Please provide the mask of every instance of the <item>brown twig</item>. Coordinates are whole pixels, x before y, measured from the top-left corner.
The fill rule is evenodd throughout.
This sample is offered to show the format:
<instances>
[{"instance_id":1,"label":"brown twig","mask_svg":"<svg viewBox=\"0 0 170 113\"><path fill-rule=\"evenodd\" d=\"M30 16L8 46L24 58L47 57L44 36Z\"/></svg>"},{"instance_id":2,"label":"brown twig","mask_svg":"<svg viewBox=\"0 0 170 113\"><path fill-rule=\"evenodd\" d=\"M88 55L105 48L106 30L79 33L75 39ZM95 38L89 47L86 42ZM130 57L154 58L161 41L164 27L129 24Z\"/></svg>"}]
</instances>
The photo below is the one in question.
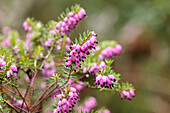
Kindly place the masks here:
<instances>
[{"instance_id":1,"label":"brown twig","mask_svg":"<svg viewBox=\"0 0 170 113\"><path fill-rule=\"evenodd\" d=\"M41 95L36 101L33 106L35 106L35 105L43 96L49 89L55 85L56 84L51 84Z\"/></svg>"},{"instance_id":2,"label":"brown twig","mask_svg":"<svg viewBox=\"0 0 170 113\"><path fill-rule=\"evenodd\" d=\"M14 84L13 87L15 87L15 88L19 94L19 95L22 99L26 106L28 111L29 111L29 108L26 102L24 97L22 95L18 89Z\"/></svg>"},{"instance_id":3,"label":"brown twig","mask_svg":"<svg viewBox=\"0 0 170 113\"><path fill-rule=\"evenodd\" d=\"M29 91L30 85L31 82L30 81L27 87L26 92L24 96L24 98L26 98ZM24 101L23 100L21 107L22 109L24 105ZM20 112L21 112L21 111L20 110Z\"/></svg>"},{"instance_id":4,"label":"brown twig","mask_svg":"<svg viewBox=\"0 0 170 113\"><path fill-rule=\"evenodd\" d=\"M19 96L19 94L10 90L7 88L1 85L0 86L2 87L6 90L18 96ZM27 100L29 99L25 98L23 98Z\"/></svg>"},{"instance_id":5,"label":"brown twig","mask_svg":"<svg viewBox=\"0 0 170 113\"><path fill-rule=\"evenodd\" d=\"M45 95L37 104L34 104L30 110L31 111L35 108L44 100L49 97L51 93L55 90L56 90L57 86L54 88ZM56 91L60 91L61 88L66 84L67 84L68 80L69 81L71 74L72 70L72 66L71 65L69 75L66 82Z\"/></svg>"},{"instance_id":6,"label":"brown twig","mask_svg":"<svg viewBox=\"0 0 170 113\"><path fill-rule=\"evenodd\" d=\"M35 79L38 73L38 72L39 71L35 70L34 76L31 80L29 85L31 85L29 87L31 88L30 95L30 107L31 105L32 97L34 89L34 85Z\"/></svg>"},{"instance_id":7,"label":"brown twig","mask_svg":"<svg viewBox=\"0 0 170 113\"><path fill-rule=\"evenodd\" d=\"M77 82L79 80L84 78L86 76L84 75L80 77L72 82L72 84ZM49 95L48 97L53 95L57 93L58 91L58 90L50 94Z\"/></svg>"},{"instance_id":8,"label":"brown twig","mask_svg":"<svg viewBox=\"0 0 170 113\"><path fill-rule=\"evenodd\" d=\"M24 111L26 113L27 111L21 108L8 102L7 100L5 100L4 98L2 98L5 103L7 103L8 106L10 106L11 108L14 109L17 113L19 113L17 109ZM18 108L16 109L16 108Z\"/></svg>"}]
</instances>

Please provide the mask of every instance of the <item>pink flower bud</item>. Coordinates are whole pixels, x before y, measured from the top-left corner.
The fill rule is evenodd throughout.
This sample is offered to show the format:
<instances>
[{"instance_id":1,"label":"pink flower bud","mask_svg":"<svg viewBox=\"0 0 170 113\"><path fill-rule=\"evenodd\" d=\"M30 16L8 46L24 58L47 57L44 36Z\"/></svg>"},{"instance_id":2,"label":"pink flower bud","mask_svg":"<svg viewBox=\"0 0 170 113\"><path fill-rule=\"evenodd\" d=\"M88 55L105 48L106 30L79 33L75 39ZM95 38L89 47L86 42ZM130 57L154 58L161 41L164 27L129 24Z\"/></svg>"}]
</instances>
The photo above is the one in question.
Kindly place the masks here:
<instances>
[{"instance_id":1,"label":"pink flower bud","mask_svg":"<svg viewBox=\"0 0 170 113\"><path fill-rule=\"evenodd\" d=\"M129 92L132 97L136 97L135 96L134 90L130 89Z\"/></svg>"},{"instance_id":2,"label":"pink flower bud","mask_svg":"<svg viewBox=\"0 0 170 113\"><path fill-rule=\"evenodd\" d=\"M17 68L13 63L10 67L12 70L13 71L17 72Z\"/></svg>"},{"instance_id":3,"label":"pink flower bud","mask_svg":"<svg viewBox=\"0 0 170 113\"><path fill-rule=\"evenodd\" d=\"M66 42L69 44L71 44L72 43L70 39L71 38L66 38Z\"/></svg>"},{"instance_id":4,"label":"pink flower bud","mask_svg":"<svg viewBox=\"0 0 170 113\"><path fill-rule=\"evenodd\" d=\"M73 12L72 11L68 13L69 18L70 17L73 17Z\"/></svg>"},{"instance_id":5,"label":"pink flower bud","mask_svg":"<svg viewBox=\"0 0 170 113\"><path fill-rule=\"evenodd\" d=\"M84 67L86 68L83 68L83 73L87 73L88 72L88 68Z\"/></svg>"}]
</instances>

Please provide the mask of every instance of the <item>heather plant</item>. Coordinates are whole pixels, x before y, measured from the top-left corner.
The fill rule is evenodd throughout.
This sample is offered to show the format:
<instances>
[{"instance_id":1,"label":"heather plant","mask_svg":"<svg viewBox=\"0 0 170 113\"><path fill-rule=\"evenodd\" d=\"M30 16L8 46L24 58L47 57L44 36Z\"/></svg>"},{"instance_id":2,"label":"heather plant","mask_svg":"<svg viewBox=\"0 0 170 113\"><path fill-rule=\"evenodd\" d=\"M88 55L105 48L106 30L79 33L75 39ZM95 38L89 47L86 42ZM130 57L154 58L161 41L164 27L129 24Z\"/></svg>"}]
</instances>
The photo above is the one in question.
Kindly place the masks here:
<instances>
[{"instance_id":1,"label":"heather plant","mask_svg":"<svg viewBox=\"0 0 170 113\"><path fill-rule=\"evenodd\" d=\"M0 101L0 111L5 112L14 111L18 113L24 112L29 113L45 111L47 101L53 104L48 105L50 111L46 112L61 113L75 112L82 113L94 112L93 108L97 105L97 100L93 97L91 97L84 102L84 104L79 104L81 92L84 88L98 89L98 90L120 95L120 99L126 99L131 100L135 95L133 86L128 83L120 83L120 74L118 74L113 70L112 63L114 62L114 58L122 52L122 46L114 41L108 41L98 42L97 35L94 31L87 31L81 34L72 42L69 36L71 32L78 26L83 19L87 18L85 10L77 4L60 15L57 21L51 21L45 25L41 22L37 21L33 18L27 18L23 23L23 27L26 33L25 36L27 40L21 40L21 37L17 31L9 29L3 30L3 32L0 36L1 43L0 50ZM109 109L100 109L95 112L103 113L110 113ZM87 78L93 78L92 80Z\"/></svg>"}]
</instances>

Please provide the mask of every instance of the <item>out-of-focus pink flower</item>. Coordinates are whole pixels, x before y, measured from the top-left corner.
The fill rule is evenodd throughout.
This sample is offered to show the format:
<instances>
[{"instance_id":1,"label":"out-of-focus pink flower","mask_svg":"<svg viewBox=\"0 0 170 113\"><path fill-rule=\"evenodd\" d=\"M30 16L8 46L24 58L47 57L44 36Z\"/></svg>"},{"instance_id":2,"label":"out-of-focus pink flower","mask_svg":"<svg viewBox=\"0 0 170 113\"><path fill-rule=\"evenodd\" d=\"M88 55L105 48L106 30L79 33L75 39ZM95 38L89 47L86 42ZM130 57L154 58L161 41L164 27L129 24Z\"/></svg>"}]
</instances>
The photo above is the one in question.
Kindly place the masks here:
<instances>
[{"instance_id":1,"label":"out-of-focus pink flower","mask_svg":"<svg viewBox=\"0 0 170 113\"><path fill-rule=\"evenodd\" d=\"M108 47L103 50L102 51L100 55L99 54L99 59L104 60L102 59L109 58L110 58L115 55L119 55L121 53L122 49L121 45L118 44L114 47Z\"/></svg>"},{"instance_id":2,"label":"out-of-focus pink flower","mask_svg":"<svg viewBox=\"0 0 170 113\"><path fill-rule=\"evenodd\" d=\"M49 30L49 34L54 35L56 35L56 31L52 29L53 30Z\"/></svg>"},{"instance_id":3,"label":"out-of-focus pink flower","mask_svg":"<svg viewBox=\"0 0 170 113\"><path fill-rule=\"evenodd\" d=\"M23 27L25 31L31 31L32 30L32 26L26 21L23 23Z\"/></svg>"},{"instance_id":4,"label":"out-of-focus pink flower","mask_svg":"<svg viewBox=\"0 0 170 113\"><path fill-rule=\"evenodd\" d=\"M53 45L53 39L52 38L48 38L46 42L45 41L45 46L48 47Z\"/></svg>"},{"instance_id":5,"label":"out-of-focus pink flower","mask_svg":"<svg viewBox=\"0 0 170 113\"><path fill-rule=\"evenodd\" d=\"M47 77L51 77L54 73L55 75L56 70L55 69L55 63L56 62L52 61L48 63L46 62L44 65L44 70L42 72L43 75Z\"/></svg>"},{"instance_id":6,"label":"out-of-focus pink flower","mask_svg":"<svg viewBox=\"0 0 170 113\"><path fill-rule=\"evenodd\" d=\"M42 26L40 22L38 22L36 26L37 28L41 28L41 26Z\"/></svg>"},{"instance_id":7,"label":"out-of-focus pink flower","mask_svg":"<svg viewBox=\"0 0 170 113\"><path fill-rule=\"evenodd\" d=\"M95 62L92 67L89 68L85 67L84 66L83 70L84 75L86 73L95 74L96 76L97 72L98 71L103 68L105 67L105 62L102 61L101 63L97 65Z\"/></svg>"},{"instance_id":8,"label":"out-of-focus pink flower","mask_svg":"<svg viewBox=\"0 0 170 113\"><path fill-rule=\"evenodd\" d=\"M2 30L5 35L6 33L6 35L10 33L11 32L11 28L6 26L7 27L3 27L3 30Z\"/></svg>"},{"instance_id":9,"label":"out-of-focus pink flower","mask_svg":"<svg viewBox=\"0 0 170 113\"><path fill-rule=\"evenodd\" d=\"M77 90L80 91L85 87L83 82L80 81L80 82L72 84L73 80L69 79L68 83L72 85L70 86L73 87Z\"/></svg>"},{"instance_id":10,"label":"out-of-focus pink flower","mask_svg":"<svg viewBox=\"0 0 170 113\"><path fill-rule=\"evenodd\" d=\"M33 33L27 33L26 35L26 39L24 47L25 48L28 50L30 49L33 43L31 42L32 34Z\"/></svg>"},{"instance_id":11,"label":"out-of-focus pink flower","mask_svg":"<svg viewBox=\"0 0 170 113\"><path fill-rule=\"evenodd\" d=\"M84 113L87 112L85 111L90 112L95 106L96 108L97 103L96 99L93 97L89 97L82 106L79 106L75 108L78 112L79 113L81 113L82 110Z\"/></svg>"},{"instance_id":12,"label":"out-of-focus pink flower","mask_svg":"<svg viewBox=\"0 0 170 113\"><path fill-rule=\"evenodd\" d=\"M19 48L16 44L13 48L14 54L17 54L19 50Z\"/></svg>"},{"instance_id":13,"label":"out-of-focus pink flower","mask_svg":"<svg viewBox=\"0 0 170 113\"><path fill-rule=\"evenodd\" d=\"M10 44L11 40L11 36L8 36L8 38L3 40L1 44L1 46L5 47L9 47L11 43Z\"/></svg>"}]
</instances>

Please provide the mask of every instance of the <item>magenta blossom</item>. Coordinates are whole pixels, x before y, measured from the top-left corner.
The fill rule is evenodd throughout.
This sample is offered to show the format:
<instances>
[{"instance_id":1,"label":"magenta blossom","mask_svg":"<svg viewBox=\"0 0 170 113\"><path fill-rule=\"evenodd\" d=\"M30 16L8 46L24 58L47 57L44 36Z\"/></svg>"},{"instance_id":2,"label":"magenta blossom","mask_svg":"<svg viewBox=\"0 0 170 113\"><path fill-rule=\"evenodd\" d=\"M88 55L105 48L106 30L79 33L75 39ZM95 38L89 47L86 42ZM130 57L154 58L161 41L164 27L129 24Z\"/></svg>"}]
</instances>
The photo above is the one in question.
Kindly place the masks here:
<instances>
[{"instance_id":1,"label":"magenta blossom","mask_svg":"<svg viewBox=\"0 0 170 113\"><path fill-rule=\"evenodd\" d=\"M110 58L115 55L119 55L121 53L122 49L121 45L118 44L114 47L108 47L103 50L99 56L99 59L104 60L102 59L109 58Z\"/></svg>"}]
</instances>

